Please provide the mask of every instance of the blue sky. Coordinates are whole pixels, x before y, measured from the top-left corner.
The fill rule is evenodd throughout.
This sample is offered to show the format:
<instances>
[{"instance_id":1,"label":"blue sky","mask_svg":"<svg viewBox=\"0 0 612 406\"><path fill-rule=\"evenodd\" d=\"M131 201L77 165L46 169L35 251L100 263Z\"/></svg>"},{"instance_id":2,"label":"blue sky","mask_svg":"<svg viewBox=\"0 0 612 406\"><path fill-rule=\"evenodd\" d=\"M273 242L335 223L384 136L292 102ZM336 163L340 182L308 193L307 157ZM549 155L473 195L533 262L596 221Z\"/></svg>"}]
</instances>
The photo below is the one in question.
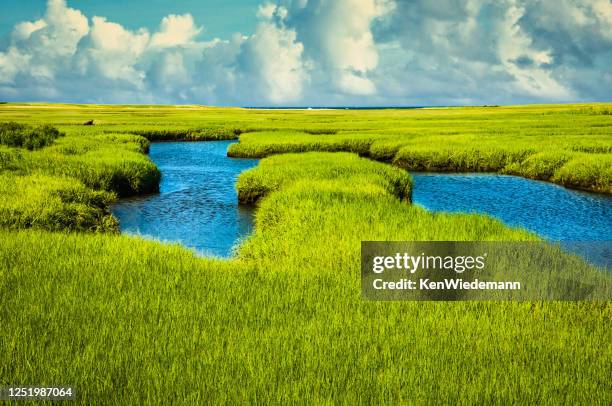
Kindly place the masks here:
<instances>
[{"instance_id":1,"label":"blue sky","mask_svg":"<svg viewBox=\"0 0 612 406\"><path fill-rule=\"evenodd\" d=\"M600 101L609 101L612 91L612 0L435 0L237 0L229 2L218 0L134 0L130 1L96 0L0 0L0 100L111 103L167 103L176 104L257 105L460 105Z\"/></svg>"},{"instance_id":2,"label":"blue sky","mask_svg":"<svg viewBox=\"0 0 612 406\"><path fill-rule=\"evenodd\" d=\"M79 0L70 2L87 16L104 16L131 29L146 27L152 30L156 28L163 17L170 14L178 14L191 13L196 20L207 28L202 36L211 38L216 37L225 38L236 32L252 33L257 23L256 12L261 1L255 0L234 0L230 2L222 0L135 0L123 1ZM0 35L6 37L17 23L24 21L40 19L45 14L47 0L0 0Z\"/></svg>"}]
</instances>

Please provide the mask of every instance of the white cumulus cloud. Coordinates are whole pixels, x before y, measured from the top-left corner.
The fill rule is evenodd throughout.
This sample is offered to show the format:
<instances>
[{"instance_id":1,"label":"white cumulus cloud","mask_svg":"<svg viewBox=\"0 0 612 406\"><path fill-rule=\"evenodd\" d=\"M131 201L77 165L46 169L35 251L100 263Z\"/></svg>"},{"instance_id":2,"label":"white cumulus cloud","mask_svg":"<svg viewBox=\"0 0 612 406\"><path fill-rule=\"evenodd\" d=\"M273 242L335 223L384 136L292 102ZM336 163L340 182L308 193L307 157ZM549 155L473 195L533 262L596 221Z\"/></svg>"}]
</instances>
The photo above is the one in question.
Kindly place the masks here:
<instances>
[{"instance_id":1,"label":"white cumulus cloud","mask_svg":"<svg viewBox=\"0 0 612 406\"><path fill-rule=\"evenodd\" d=\"M286 20L287 25L296 30L299 39L306 47L305 54L323 74L330 76L328 84L343 93L359 95L376 93L376 86L368 77L368 73L378 67L379 53L372 32L372 26L376 20L383 17L394 9L394 3L380 0L338 0L334 1L318 0L309 1L291 1L286 4L290 11Z\"/></svg>"},{"instance_id":2,"label":"white cumulus cloud","mask_svg":"<svg viewBox=\"0 0 612 406\"><path fill-rule=\"evenodd\" d=\"M0 100L97 102L102 103L194 103L228 105L355 105L403 105L477 104L596 100L609 100L612 89L612 3L608 0L464 0L290 0L264 1L256 11L259 21L254 33L237 33L229 38L202 39L206 33L190 14L169 14L155 28L128 29L107 16L85 16L77 7L77 1L49 0L43 18L16 23L0 52Z\"/></svg>"},{"instance_id":3,"label":"white cumulus cloud","mask_svg":"<svg viewBox=\"0 0 612 406\"><path fill-rule=\"evenodd\" d=\"M195 25L193 18L189 13L184 15L170 15L162 19L160 31L154 34L152 38L151 45L161 47L170 47L184 45L194 42L195 39L200 32L202 32L202 28Z\"/></svg>"},{"instance_id":4,"label":"white cumulus cloud","mask_svg":"<svg viewBox=\"0 0 612 406\"><path fill-rule=\"evenodd\" d=\"M242 67L249 79L245 82L251 82L258 91L260 97L267 98L274 103L278 103L298 101L302 94L302 88L308 76L302 59L303 45L296 41L296 34L293 30L267 22L262 22L258 26L255 34L243 43Z\"/></svg>"},{"instance_id":5,"label":"white cumulus cloud","mask_svg":"<svg viewBox=\"0 0 612 406\"><path fill-rule=\"evenodd\" d=\"M97 71L106 78L119 81L125 81L140 86L145 75L143 71L139 70L136 65L149 45L150 37L148 31L142 29L137 32L130 32L117 23L109 22L104 17L93 17L93 23L89 39L90 43L85 52L88 66Z\"/></svg>"}]
</instances>

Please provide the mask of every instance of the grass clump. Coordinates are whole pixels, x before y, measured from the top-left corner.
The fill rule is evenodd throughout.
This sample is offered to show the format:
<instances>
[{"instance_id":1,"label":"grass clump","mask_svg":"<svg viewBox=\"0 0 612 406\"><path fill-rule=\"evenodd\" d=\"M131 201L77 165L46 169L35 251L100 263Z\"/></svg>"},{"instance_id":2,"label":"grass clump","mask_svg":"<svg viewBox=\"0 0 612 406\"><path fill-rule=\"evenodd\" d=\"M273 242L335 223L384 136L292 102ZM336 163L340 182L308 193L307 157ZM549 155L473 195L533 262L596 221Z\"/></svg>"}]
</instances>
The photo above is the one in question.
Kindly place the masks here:
<instances>
[{"instance_id":1,"label":"grass clump","mask_svg":"<svg viewBox=\"0 0 612 406\"><path fill-rule=\"evenodd\" d=\"M12 147L24 148L30 150L39 149L51 144L59 137L64 135L54 127L49 125L44 125L35 127L28 125L15 122L2 122L0 125L0 144Z\"/></svg>"},{"instance_id":2,"label":"grass clump","mask_svg":"<svg viewBox=\"0 0 612 406\"><path fill-rule=\"evenodd\" d=\"M4 147L0 145L0 172L5 171L16 171L23 167L23 155L21 151L16 148L12 148Z\"/></svg>"},{"instance_id":3,"label":"grass clump","mask_svg":"<svg viewBox=\"0 0 612 406\"><path fill-rule=\"evenodd\" d=\"M320 128L316 129L315 128L311 129L307 129L303 130L304 133L316 135L334 135L338 133L338 130L334 129L330 129Z\"/></svg>"},{"instance_id":4,"label":"grass clump","mask_svg":"<svg viewBox=\"0 0 612 406\"><path fill-rule=\"evenodd\" d=\"M140 136L128 134L101 134L97 135L75 134L66 137L43 152L37 153L32 156L34 166L51 174L74 177L93 189L114 192L120 197L157 192L161 175L154 163L144 154L148 149L151 142Z\"/></svg>"},{"instance_id":5,"label":"grass clump","mask_svg":"<svg viewBox=\"0 0 612 406\"><path fill-rule=\"evenodd\" d=\"M303 132L291 132L268 131L264 132L254 132L240 135L240 143L231 145L228 151L228 156L233 157L237 157L260 158L275 154L288 153L296 153L312 151L339 152L343 151L356 153L360 155L366 155L373 140L371 135L355 135L333 134L328 135L314 134Z\"/></svg>"},{"instance_id":6,"label":"grass clump","mask_svg":"<svg viewBox=\"0 0 612 406\"><path fill-rule=\"evenodd\" d=\"M516 161L509 164L502 168L504 173L522 176L528 178L549 181L562 166L567 162L573 159L574 155L570 152L562 150L554 150L550 151L539 152L529 156L525 159L521 161Z\"/></svg>"},{"instance_id":7,"label":"grass clump","mask_svg":"<svg viewBox=\"0 0 612 406\"><path fill-rule=\"evenodd\" d=\"M272 191L277 190L284 185L301 178L307 178L312 181L325 182L340 179L349 184L358 184L364 177L368 177L370 183L374 183L383 190L388 192L402 200L410 200L411 192L411 179L409 174L399 169L360 158L353 154L345 153L320 153L312 152L301 154L286 154L270 157L261 161L257 168L243 173L239 178L237 184L239 202L244 203L252 203Z\"/></svg>"},{"instance_id":8,"label":"grass clump","mask_svg":"<svg viewBox=\"0 0 612 406\"><path fill-rule=\"evenodd\" d=\"M154 192L158 191L161 174L152 161L141 152L148 149L148 141L139 136L127 135L107 135L99 137L76 136L67 136L51 146L39 151L21 151L15 148L0 149L0 155L4 158L0 164L0 170L9 170L17 174L26 175L36 171L50 176L71 177L93 189L112 192L121 197Z\"/></svg>"},{"instance_id":9,"label":"grass clump","mask_svg":"<svg viewBox=\"0 0 612 406\"><path fill-rule=\"evenodd\" d=\"M395 156L393 163L398 166L411 170L420 171L476 172L495 172L500 171L512 162L521 161L534 152L529 149L508 149L475 147L448 149L444 148L430 149L426 147L415 147L408 146L400 149Z\"/></svg>"},{"instance_id":10,"label":"grass clump","mask_svg":"<svg viewBox=\"0 0 612 406\"><path fill-rule=\"evenodd\" d=\"M119 230L117 222L110 212L109 205L114 199L114 195L107 192L92 190L74 179L53 177L37 174L18 176L2 173L0 177L0 195L4 196L0 203L0 226L10 229L34 228L55 231L65 230L72 231L105 231L115 232Z\"/></svg>"},{"instance_id":11,"label":"grass clump","mask_svg":"<svg viewBox=\"0 0 612 406\"><path fill-rule=\"evenodd\" d=\"M61 176L71 176L78 179L88 186L94 189L114 192L120 197L132 196L139 194L153 193L158 191L161 175L157 167L145 156L139 153L127 150L114 150L110 148L102 148L79 155L73 156L51 155L37 157L36 165L46 167L48 172Z\"/></svg>"},{"instance_id":12,"label":"grass clump","mask_svg":"<svg viewBox=\"0 0 612 406\"><path fill-rule=\"evenodd\" d=\"M555 182L579 189L596 191L609 194L612 194L612 154L592 154L588 155L584 154L569 161L556 171L553 178Z\"/></svg>"},{"instance_id":13,"label":"grass clump","mask_svg":"<svg viewBox=\"0 0 612 406\"><path fill-rule=\"evenodd\" d=\"M21 148L0 146L0 211L1 217L0 226L11 229L35 228L39 229L99 232L118 232L118 223L109 210L115 197L154 192L159 188L160 173L156 166L142 153L148 149L149 142L142 137L126 134L107 134L95 135L71 133L45 148L31 151Z\"/></svg>"},{"instance_id":14,"label":"grass clump","mask_svg":"<svg viewBox=\"0 0 612 406\"><path fill-rule=\"evenodd\" d=\"M255 258L260 261L290 262L281 266L275 265L281 269L295 269L300 261L306 261L313 272L331 271L341 269L354 270L359 268L360 240L482 240L533 240L538 238L524 230L509 228L498 221L482 215L465 215L433 213L409 204L405 199L410 194L411 176L403 170L344 153L305 153L279 155L263 159L257 167L240 175L237 185L239 195L261 198L256 216L255 235L247 241L239 253L242 257ZM334 250L321 250L323 246L334 247ZM350 258L350 267L345 263Z\"/></svg>"},{"instance_id":15,"label":"grass clump","mask_svg":"<svg viewBox=\"0 0 612 406\"><path fill-rule=\"evenodd\" d=\"M158 129L132 130L131 133L143 136L144 137L151 141L207 141L226 140L237 139L243 130L236 128L230 128L222 127L220 128L207 128L185 129Z\"/></svg>"}]
</instances>

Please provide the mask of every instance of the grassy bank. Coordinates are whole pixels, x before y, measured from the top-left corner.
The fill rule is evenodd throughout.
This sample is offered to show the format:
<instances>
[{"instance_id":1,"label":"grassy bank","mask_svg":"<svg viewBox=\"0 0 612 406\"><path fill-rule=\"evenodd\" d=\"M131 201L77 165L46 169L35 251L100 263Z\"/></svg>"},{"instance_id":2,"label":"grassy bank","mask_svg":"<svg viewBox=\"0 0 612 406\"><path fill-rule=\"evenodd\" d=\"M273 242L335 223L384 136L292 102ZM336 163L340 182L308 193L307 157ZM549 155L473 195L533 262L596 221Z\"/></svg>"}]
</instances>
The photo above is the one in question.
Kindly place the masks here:
<instances>
[{"instance_id":1,"label":"grassy bank","mask_svg":"<svg viewBox=\"0 0 612 406\"><path fill-rule=\"evenodd\" d=\"M255 234L241 247L235 259L224 261L198 258L183 248L106 234L68 234L37 231L0 232L0 262L3 304L0 314L5 329L0 354L0 375L5 381L74 382L82 398L121 403L154 401L159 402L322 402L326 401L371 403L416 401L429 403L550 402L588 403L609 397L610 319L612 308L608 302L574 303L387 303L363 301L360 290L359 251L361 239L533 240L534 235L507 227L490 218L474 215L433 214L399 199L392 185L402 176L399 170L348 155L318 153L274 158L243 176L245 187L267 191L260 196ZM350 169L356 177L319 178L310 176L310 166L315 162L331 170L337 161L339 173ZM273 164L296 164L284 175L279 175ZM409 185L409 176L404 173L401 184Z\"/></svg>"},{"instance_id":2,"label":"grassy bank","mask_svg":"<svg viewBox=\"0 0 612 406\"><path fill-rule=\"evenodd\" d=\"M410 200L411 192L411 178L405 171L385 165L367 161L349 153L339 153L331 155L324 153L306 153L304 154L284 154L261 161L257 168L246 172L241 175L237 183L238 196L240 203L254 203L272 191L278 190L283 186L299 180L315 181L319 184L325 182L329 184L330 189L337 185L339 191L345 190L352 185L358 185L366 176L373 195L384 192L395 196L401 200Z\"/></svg>"},{"instance_id":3,"label":"grassy bank","mask_svg":"<svg viewBox=\"0 0 612 406\"><path fill-rule=\"evenodd\" d=\"M2 283L0 376L3 382L73 383L80 399L100 403L169 402L336 402L519 403L555 403L590 404L609 400L610 317L612 310L608 303L382 303L361 300L357 272L349 266L355 259L336 257L334 267L342 263L342 268L316 268L305 259L292 269L281 269L269 260L267 268L252 268L244 261L218 261L196 258L184 249L119 236L63 234L30 231L15 233L0 232Z\"/></svg>"},{"instance_id":4,"label":"grassy bank","mask_svg":"<svg viewBox=\"0 0 612 406\"><path fill-rule=\"evenodd\" d=\"M49 122L66 135L34 151L16 147L0 147L2 227L0 231L0 383L75 384L80 401L121 404L141 402L313 403L332 402L359 403L609 403L612 348L612 304L605 302L444 303L372 302L362 300L359 261L361 240L534 240L538 237L485 216L432 213L409 204L411 178L405 170L348 153L315 152L272 156L261 161L259 166L241 175L237 186L241 201L257 202L255 232L230 260L199 258L184 248L114 234L115 225L106 210L113 195L154 191L160 174L145 155L150 131L223 127L263 131L241 134L241 147L260 151L293 143L306 152L303 140L312 140L335 152L349 145L369 156L376 143L392 142L391 136L410 138L415 127L441 132L463 121L465 128L511 128L499 137L508 137L517 121L533 127L536 115L542 119L540 134L559 131L547 138L562 150L582 154L597 162L610 151L586 151L596 145L609 145L608 115L593 115L585 106L565 106L408 112L270 112L183 107L0 106L0 118L38 125ZM572 136L569 123L553 127L555 115L578 118L573 131L597 132L583 137L581 151L568 150L562 140ZM33 218L48 205L49 211L35 224ZM95 126L82 126L85 120L94 119ZM49 231L60 229L86 232Z\"/></svg>"},{"instance_id":5,"label":"grassy bank","mask_svg":"<svg viewBox=\"0 0 612 406\"><path fill-rule=\"evenodd\" d=\"M68 135L85 134L96 137L106 134L136 134L151 140L211 140L240 138L240 143L230 148L230 155L240 157L262 157L278 153L316 151L338 151L353 152L411 170L499 172L552 182L573 188L611 194L612 187L612 103L590 104L399 110L356 111L336 110L291 111L208 108L197 106L107 106L85 105L9 104L0 106L0 120L39 125L53 124ZM93 121L94 125L84 126L87 121Z\"/></svg>"},{"instance_id":6,"label":"grassy bank","mask_svg":"<svg viewBox=\"0 0 612 406\"><path fill-rule=\"evenodd\" d=\"M128 134L107 134L91 135L85 132L74 131L67 135L47 142L46 146L32 149L20 146L7 147L0 145L0 192L3 198L0 202L0 225L15 229L32 227L50 230L118 231L117 223L110 213L110 204L118 197L155 192L159 189L160 172L144 153L148 150L149 141L139 136ZM22 134L29 135L30 127L15 131L17 137Z\"/></svg>"},{"instance_id":7,"label":"grassy bank","mask_svg":"<svg viewBox=\"0 0 612 406\"><path fill-rule=\"evenodd\" d=\"M413 171L476 172L496 172L552 182L572 188L610 194L612 190L612 117L601 113L599 108L551 111L543 107L532 108L474 109L423 110L416 113L406 113L412 120L403 117L394 123L390 112L379 129L347 130L331 134L315 135L300 131L265 131L240 135L240 143L230 147L230 156L259 158L280 153L314 151L349 151Z\"/></svg>"}]
</instances>

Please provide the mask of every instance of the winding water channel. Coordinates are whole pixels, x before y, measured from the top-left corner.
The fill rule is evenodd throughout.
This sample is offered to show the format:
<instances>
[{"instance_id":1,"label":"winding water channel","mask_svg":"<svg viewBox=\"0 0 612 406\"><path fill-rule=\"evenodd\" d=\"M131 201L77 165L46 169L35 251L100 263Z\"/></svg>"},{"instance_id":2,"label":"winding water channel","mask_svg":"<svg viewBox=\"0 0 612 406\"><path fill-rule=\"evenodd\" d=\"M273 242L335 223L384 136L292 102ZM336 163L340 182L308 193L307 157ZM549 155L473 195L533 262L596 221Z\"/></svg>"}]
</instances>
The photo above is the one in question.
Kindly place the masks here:
<instances>
[{"instance_id":1,"label":"winding water channel","mask_svg":"<svg viewBox=\"0 0 612 406\"><path fill-rule=\"evenodd\" d=\"M164 241L179 242L203 254L225 257L231 255L233 247L252 231L252 209L238 204L235 183L239 173L257 165L257 160L226 157L227 148L233 141L211 142L176 142L152 143L149 155L163 173L159 194L123 199L113 206L113 212L120 222L121 230L126 233L140 235ZM414 173L413 202L433 211L483 213L496 217L509 225L523 227L549 240L562 241L600 241L579 249L600 263L611 263L612 254L609 250L612 237L612 197L570 190L556 185L516 177L491 174L448 174Z\"/></svg>"}]
</instances>

